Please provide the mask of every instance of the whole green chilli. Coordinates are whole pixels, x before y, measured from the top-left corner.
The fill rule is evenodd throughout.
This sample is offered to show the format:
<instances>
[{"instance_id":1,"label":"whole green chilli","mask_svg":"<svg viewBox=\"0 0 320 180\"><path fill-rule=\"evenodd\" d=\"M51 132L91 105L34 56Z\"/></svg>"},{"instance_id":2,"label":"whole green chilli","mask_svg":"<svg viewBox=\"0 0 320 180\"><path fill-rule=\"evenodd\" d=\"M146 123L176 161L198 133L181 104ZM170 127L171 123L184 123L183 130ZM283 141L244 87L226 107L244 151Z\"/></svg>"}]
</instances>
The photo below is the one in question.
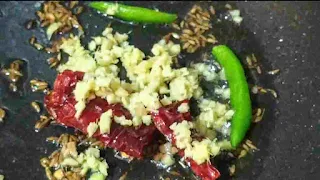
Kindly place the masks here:
<instances>
[{"instance_id":1,"label":"whole green chilli","mask_svg":"<svg viewBox=\"0 0 320 180\"><path fill-rule=\"evenodd\" d=\"M246 80L245 74L242 66L237 56L233 53L231 49L224 45L220 45L213 47L212 52L216 59L224 69L226 77L230 90L230 99L232 108L235 112L232 118L231 123L231 134L230 139L232 147L237 147L241 142L245 136L250 126L252 117L252 111L251 102L248 84Z\"/></svg>"},{"instance_id":2,"label":"whole green chilli","mask_svg":"<svg viewBox=\"0 0 320 180\"><path fill-rule=\"evenodd\" d=\"M117 3L105 2L90 2L89 6L105 14L108 10L112 9L114 11L113 14L109 14L126 21L144 23L171 23L177 19L177 15L175 14L171 14L158 11L145 8L126 5Z\"/></svg>"}]
</instances>

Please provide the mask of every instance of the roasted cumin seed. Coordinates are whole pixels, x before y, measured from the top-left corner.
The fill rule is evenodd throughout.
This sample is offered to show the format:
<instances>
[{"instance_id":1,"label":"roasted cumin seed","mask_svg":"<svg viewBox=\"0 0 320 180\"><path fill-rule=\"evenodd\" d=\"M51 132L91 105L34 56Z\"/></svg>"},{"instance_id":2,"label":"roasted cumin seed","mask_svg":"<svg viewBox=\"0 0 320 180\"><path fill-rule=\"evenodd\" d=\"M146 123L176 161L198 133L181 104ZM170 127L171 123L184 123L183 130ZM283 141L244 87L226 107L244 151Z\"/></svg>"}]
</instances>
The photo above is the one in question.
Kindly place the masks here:
<instances>
[{"instance_id":1,"label":"roasted cumin seed","mask_svg":"<svg viewBox=\"0 0 320 180\"><path fill-rule=\"evenodd\" d=\"M261 121L263 117L265 112L265 108L258 108L254 110L253 113L253 117L252 119L253 123L257 123Z\"/></svg>"},{"instance_id":2,"label":"roasted cumin seed","mask_svg":"<svg viewBox=\"0 0 320 180\"><path fill-rule=\"evenodd\" d=\"M255 150L259 150L255 145L254 146L251 140L246 140L245 143L250 149Z\"/></svg>"},{"instance_id":3,"label":"roasted cumin seed","mask_svg":"<svg viewBox=\"0 0 320 180\"><path fill-rule=\"evenodd\" d=\"M79 1L71 1L69 2L69 6L72 10L77 4L78 6Z\"/></svg>"},{"instance_id":4,"label":"roasted cumin seed","mask_svg":"<svg viewBox=\"0 0 320 180\"><path fill-rule=\"evenodd\" d=\"M42 45L38 43L34 43L33 46L38 50L42 50L44 48L43 45Z\"/></svg>"},{"instance_id":5,"label":"roasted cumin seed","mask_svg":"<svg viewBox=\"0 0 320 180\"><path fill-rule=\"evenodd\" d=\"M190 45L190 43L188 42L184 44L182 48L183 49L187 49Z\"/></svg>"},{"instance_id":6,"label":"roasted cumin seed","mask_svg":"<svg viewBox=\"0 0 320 180\"><path fill-rule=\"evenodd\" d=\"M191 10L190 11L191 15L192 14L196 13L197 9L197 6L193 6Z\"/></svg>"},{"instance_id":7,"label":"roasted cumin seed","mask_svg":"<svg viewBox=\"0 0 320 180\"><path fill-rule=\"evenodd\" d=\"M59 162L59 160L60 152L56 151L50 155L50 160L49 167L54 167L58 166Z\"/></svg>"},{"instance_id":8,"label":"roasted cumin seed","mask_svg":"<svg viewBox=\"0 0 320 180\"><path fill-rule=\"evenodd\" d=\"M32 103L31 101L31 105L34 110L38 113L41 111L39 104L37 102L33 101Z\"/></svg>"},{"instance_id":9,"label":"roasted cumin seed","mask_svg":"<svg viewBox=\"0 0 320 180\"><path fill-rule=\"evenodd\" d=\"M185 23L185 21L181 21L180 24L180 28L183 28Z\"/></svg>"},{"instance_id":10,"label":"roasted cumin seed","mask_svg":"<svg viewBox=\"0 0 320 180\"><path fill-rule=\"evenodd\" d=\"M9 88L12 92L16 92L18 89L15 83L11 83L9 84Z\"/></svg>"},{"instance_id":11,"label":"roasted cumin seed","mask_svg":"<svg viewBox=\"0 0 320 180\"><path fill-rule=\"evenodd\" d=\"M274 97L275 98L279 97L278 96L275 90L271 89L266 89L267 91L271 93Z\"/></svg>"},{"instance_id":12,"label":"roasted cumin seed","mask_svg":"<svg viewBox=\"0 0 320 180\"><path fill-rule=\"evenodd\" d=\"M212 43L213 44L217 43L217 40L216 39L208 38L207 41L208 43Z\"/></svg>"},{"instance_id":13,"label":"roasted cumin seed","mask_svg":"<svg viewBox=\"0 0 320 180\"><path fill-rule=\"evenodd\" d=\"M234 164L230 166L229 169L230 176L233 176L235 173L235 169L236 171L235 167L236 168Z\"/></svg>"},{"instance_id":14,"label":"roasted cumin seed","mask_svg":"<svg viewBox=\"0 0 320 180\"><path fill-rule=\"evenodd\" d=\"M50 23L50 21L46 20L44 21L42 21L40 25L41 27L45 27L49 25Z\"/></svg>"},{"instance_id":15,"label":"roasted cumin seed","mask_svg":"<svg viewBox=\"0 0 320 180\"><path fill-rule=\"evenodd\" d=\"M239 159L246 156L247 155L247 151L243 149L242 151L241 149L239 156L237 158Z\"/></svg>"},{"instance_id":16,"label":"roasted cumin seed","mask_svg":"<svg viewBox=\"0 0 320 180\"><path fill-rule=\"evenodd\" d=\"M30 85L33 92L38 91L42 91L47 89L48 88L48 84L46 82L34 79L30 81Z\"/></svg>"},{"instance_id":17,"label":"roasted cumin seed","mask_svg":"<svg viewBox=\"0 0 320 180\"><path fill-rule=\"evenodd\" d=\"M37 37L33 36L29 39L29 43L32 45L34 45L35 41L36 43L36 38Z\"/></svg>"},{"instance_id":18,"label":"roasted cumin seed","mask_svg":"<svg viewBox=\"0 0 320 180\"><path fill-rule=\"evenodd\" d=\"M211 14L214 15L215 15L216 12L213 6L209 6L211 7L209 9Z\"/></svg>"},{"instance_id":19,"label":"roasted cumin seed","mask_svg":"<svg viewBox=\"0 0 320 180\"><path fill-rule=\"evenodd\" d=\"M64 177L64 173L63 169L60 169L56 170L53 174L53 175L56 179L60 180Z\"/></svg>"},{"instance_id":20,"label":"roasted cumin seed","mask_svg":"<svg viewBox=\"0 0 320 180\"><path fill-rule=\"evenodd\" d=\"M51 136L47 138L46 137L46 141L53 143L57 143L59 138L57 137Z\"/></svg>"},{"instance_id":21,"label":"roasted cumin seed","mask_svg":"<svg viewBox=\"0 0 320 180\"><path fill-rule=\"evenodd\" d=\"M58 58L54 57L50 57L52 58L47 59L47 62L50 67L51 68L56 67L59 63L59 62Z\"/></svg>"},{"instance_id":22,"label":"roasted cumin seed","mask_svg":"<svg viewBox=\"0 0 320 180\"><path fill-rule=\"evenodd\" d=\"M76 9L75 14L77 15L82 13L84 9L84 7L82 6L78 6Z\"/></svg>"},{"instance_id":23,"label":"roasted cumin seed","mask_svg":"<svg viewBox=\"0 0 320 180\"><path fill-rule=\"evenodd\" d=\"M49 180L55 180L55 179L49 167L46 167L45 170L46 176L48 179Z\"/></svg>"},{"instance_id":24,"label":"roasted cumin seed","mask_svg":"<svg viewBox=\"0 0 320 180\"><path fill-rule=\"evenodd\" d=\"M36 23L36 21L32 19L32 20L27 21L25 24L25 28L28 30L33 29L35 27Z\"/></svg>"},{"instance_id":25,"label":"roasted cumin seed","mask_svg":"<svg viewBox=\"0 0 320 180\"><path fill-rule=\"evenodd\" d=\"M40 162L41 166L45 168L50 166L49 165L50 160L46 157L42 158L41 157Z\"/></svg>"},{"instance_id":26,"label":"roasted cumin seed","mask_svg":"<svg viewBox=\"0 0 320 180\"><path fill-rule=\"evenodd\" d=\"M274 75L279 73L280 71L280 69L276 69L266 72L271 75Z\"/></svg>"},{"instance_id":27,"label":"roasted cumin seed","mask_svg":"<svg viewBox=\"0 0 320 180\"><path fill-rule=\"evenodd\" d=\"M182 33L185 34L192 35L193 33L194 32L189 29L183 29Z\"/></svg>"},{"instance_id":28,"label":"roasted cumin seed","mask_svg":"<svg viewBox=\"0 0 320 180\"><path fill-rule=\"evenodd\" d=\"M37 121L35 125L36 132L37 131L38 131L47 126L48 124L49 126L49 124L52 119L46 116L42 115L40 116L40 120Z\"/></svg>"},{"instance_id":29,"label":"roasted cumin seed","mask_svg":"<svg viewBox=\"0 0 320 180\"><path fill-rule=\"evenodd\" d=\"M262 67L258 66L256 68L258 74L261 74L262 73L261 68Z\"/></svg>"},{"instance_id":30,"label":"roasted cumin seed","mask_svg":"<svg viewBox=\"0 0 320 180\"><path fill-rule=\"evenodd\" d=\"M3 121L6 115L6 113L4 109L0 108L0 122L4 122Z\"/></svg>"}]
</instances>

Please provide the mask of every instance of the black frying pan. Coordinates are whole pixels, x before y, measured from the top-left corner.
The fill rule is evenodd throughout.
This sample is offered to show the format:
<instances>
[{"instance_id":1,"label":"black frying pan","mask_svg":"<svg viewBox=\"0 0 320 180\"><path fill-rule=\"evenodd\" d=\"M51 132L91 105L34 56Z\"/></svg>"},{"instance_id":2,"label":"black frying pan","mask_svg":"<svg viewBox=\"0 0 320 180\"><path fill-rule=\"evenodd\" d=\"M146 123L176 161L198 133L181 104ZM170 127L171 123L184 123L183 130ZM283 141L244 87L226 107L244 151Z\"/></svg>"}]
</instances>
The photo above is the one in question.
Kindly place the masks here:
<instances>
[{"instance_id":1,"label":"black frying pan","mask_svg":"<svg viewBox=\"0 0 320 180\"><path fill-rule=\"evenodd\" d=\"M319 73L320 65L320 37L318 33L320 29L320 3L314 2L238 2L231 4L239 8L244 19L241 26L237 27L229 23L224 23L214 26L214 33L221 43L225 43L234 49L242 60L248 53L255 53L262 64L264 74L258 77L254 72L247 71L249 82L277 90L279 98L275 100L270 95L262 95L253 97L254 106L266 107L267 111L263 121L253 126L248 136L261 150L237 162L237 168L236 179L320 179L320 149L319 144L320 118L320 77ZM5 108L8 114L4 124L0 124L0 174L4 174L7 180L34 179L45 179L45 174L39 162L40 157L49 155L56 147L45 142L46 137L60 134L67 131L72 132L72 130L57 126L53 126L43 129L40 133L36 133L33 128L38 116L31 108L29 104L35 99L42 103L43 93L32 93L29 87L29 80L38 77L52 83L57 72L48 68L45 60L50 56L44 53L40 53L28 44L28 38L34 34L40 39L46 39L44 31L39 29L30 31L25 30L24 25L26 20L35 18L34 12L39 8L40 2L0 2L0 66L8 65L14 59L23 59L28 62L24 70L26 75L19 84L20 90L16 93L9 92L8 83L4 77L0 76L0 106ZM118 179L124 172L128 171L127 179L160 179L160 176L169 174L150 163L135 161L130 165L113 157L111 152L106 152L106 156L111 167L109 179ZM112 26L121 33L133 29L132 42L144 50L149 49L152 44L169 31L166 27L149 26L145 28L123 24L115 21ZM110 20L98 15L91 10L87 10L80 18L84 25L89 37L100 32ZM156 7L162 10L178 13L182 18L195 2L127 2L147 7ZM219 170L226 172L228 160L220 157L215 159L216 164ZM213 4L217 10L217 14L223 13L225 2L202 2L203 5ZM265 71L280 68L281 72L276 76L267 75ZM189 172L176 167L186 179L194 179ZM230 177L223 175L220 179L229 179ZM193 58L186 56L187 61L182 64Z\"/></svg>"}]
</instances>

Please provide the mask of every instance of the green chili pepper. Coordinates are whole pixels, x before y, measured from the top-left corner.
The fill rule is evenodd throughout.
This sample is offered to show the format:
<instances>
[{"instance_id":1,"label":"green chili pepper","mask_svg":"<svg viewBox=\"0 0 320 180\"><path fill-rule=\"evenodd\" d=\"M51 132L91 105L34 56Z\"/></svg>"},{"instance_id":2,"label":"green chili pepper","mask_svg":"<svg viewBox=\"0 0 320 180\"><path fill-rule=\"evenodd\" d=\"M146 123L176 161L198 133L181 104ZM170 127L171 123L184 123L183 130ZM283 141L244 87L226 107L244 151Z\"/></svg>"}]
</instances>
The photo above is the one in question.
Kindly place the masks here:
<instances>
[{"instance_id":1,"label":"green chili pepper","mask_svg":"<svg viewBox=\"0 0 320 180\"><path fill-rule=\"evenodd\" d=\"M251 103L249 90L244 71L241 64L239 60L233 52L227 46L223 45L218 45L220 46L216 46L212 49L212 53L216 58L217 60L224 69L225 73L230 89L230 95L231 105L235 113L232 118L231 123L231 136L230 138L231 144L234 148L238 146L241 142L245 136L247 131L249 128L251 123L252 113Z\"/></svg>"},{"instance_id":2,"label":"green chili pepper","mask_svg":"<svg viewBox=\"0 0 320 180\"><path fill-rule=\"evenodd\" d=\"M161 12L154 10L149 9L140 7L130 6L116 3L104 2L90 2L89 6L103 13L114 16L127 21L146 23L171 23L177 19L177 15Z\"/></svg>"}]
</instances>

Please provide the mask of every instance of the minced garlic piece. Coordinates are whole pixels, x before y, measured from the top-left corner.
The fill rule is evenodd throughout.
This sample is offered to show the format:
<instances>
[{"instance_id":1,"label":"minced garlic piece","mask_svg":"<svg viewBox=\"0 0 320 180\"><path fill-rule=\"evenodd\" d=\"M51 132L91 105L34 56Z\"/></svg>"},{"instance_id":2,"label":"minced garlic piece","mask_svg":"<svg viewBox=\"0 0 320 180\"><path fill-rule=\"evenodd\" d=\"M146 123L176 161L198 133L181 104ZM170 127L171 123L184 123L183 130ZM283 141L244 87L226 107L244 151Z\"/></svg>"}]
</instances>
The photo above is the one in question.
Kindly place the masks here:
<instances>
[{"instance_id":1,"label":"minced garlic piece","mask_svg":"<svg viewBox=\"0 0 320 180\"><path fill-rule=\"evenodd\" d=\"M63 155L63 160L61 164L61 165L63 169L68 168L79 168L80 172L79 172L81 176L85 177L87 173L89 171L94 174L99 174L100 178L104 179L108 176L108 172L107 171L109 167L105 159L101 158L100 155L100 150L95 148L89 147L86 151L79 154L78 153L75 149L75 153L71 156L67 153L63 153L64 151L68 150L68 146L67 149L63 150L65 145L61 151L61 152ZM91 177L95 178L96 177L91 175L89 179L91 179ZM74 148L77 148L75 147L75 142L74 144Z\"/></svg>"},{"instance_id":2,"label":"minced garlic piece","mask_svg":"<svg viewBox=\"0 0 320 180\"><path fill-rule=\"evenodd\" d=\"M211 142L210 140L206 139L205 139L201 141L193 141L192 144L192 148L190 145L189 147L185 149L185 156L188 157L192 158L197 164L201 164L209 160L210 158L210 151L209 146Z\"/></svg>"},{"instance_id":3,"label":"minced garlic piece","mask_svg":"<svg viewBox=\"0 0 320 180\"><path fill-rule=\"evenodd\" d=\"M189 146L192 140L191 135L191 130L189 129L193 128L193 126L192 122L189 122L184 120L180 123L176 123L176 122L171 125L170 128L173 132L175 136L176 142L177 147L181 149L183 149Z\"/></svg>"},{"instance_id":4,"label":"minced garlic piece","mask_svg":"<svg viewBox=\"0 0 320 180\"><path fill-rule=\"evenodd\" d=\"M75 116L78 120L80 118L81 114L85 108L85 102L84 101L80 101L75 104L75 108L76 112Z\"/></svg>"},{"instance_id":5,"label":"minced garlic piece","mask_svg":"<svg viewBox=\"0 0 320 180\"><path fill-rule=\"evenodd\" d=\"M103 174L99 173L93 173L89 178L89 180L105 180L105 176Z\"/></svg>"},{"instance_id":6,"label":"minced garlic piece","mask_svg":"<svg viewBox=\"0 0 320 180\"><path fill-rule=\"evenodd\" d=\"M103 113L100 117L100 119L98 124L100 129L100 133L102 134L106 133L109 134L110 132L112 120L112 110L108 110L108 111Z\"/></svg>"},{"instance_id":7,"label":"minced garlic piece","mask_svg":"<svg viewBox=\"0 0 320 180\"><path fill-rule=\"evenodd\" d=\"M218 155L220 152L221 147L220 147L218 143L217 144L215 139L214 141L211 142L209 147L210 149L211 155L214 156Z\"/></svg>"},{"instance_id":8,"label":"minced garlic piece","mask_svg":"<svg viewBox=\"0 0 320 180\"><path fill-rule=\"evenodd\" d=\"M183 103L178 107L177 111L178 109L178 112L183 113L185 113L189 111L189 107L188 103Z\"/></svg>"},{"instance_id":9,"label":"minced garlic piece","mask_svg":"<svg viewBox=\"0 0 320 180\"><path fill-rule=\"evenodd\" d=\"M175 162L175 160L172 155L166 154L164 154L161 158L161 160L160 160L162 164L166 166L166 167L169 166L173 165Z\"/></svg>"},{"instance_id":10,"label":"minced garlic piece","mask_svg":"<svg viewBox=\"0 0 320 180\"><path fill-rule=\"evenodd\" d=\"M181 101L186 99L190 99L192 96L195 90L199 88L198 76L196 73L188 71L187 69L182 68L178 70L180 71L174 71L177 73L177 77L172 80L169 85L170 89L170 98L173 100Z\"/></svg>"},{"instance_id":11,"label":"minced garlic piece","mask_svg":"<svg viewBox=\"0 0 320 180\"><path fill-rule=\"evenodd\" d=\"M79 81L76 85L74 92L75 97L76 101L84 101L89 95L91 90L93 90L95 86L95 82L92 80L88 81Z\"/></svg>"},{"instance_id":12,"label":"minced garlic piece","mask_svg":"<svg viewBox=\"0 0 320 180\"><path fill-rule=\"evenodd\" d=\"M227 110L227 106L218 102L211 100L204 99L200 101L199 106L200 110L200 114L197 118L197 122L198 126L197 130L204 135L203 133L208 129L213 128L217 130L220 130L225 123L232 118L234 111L232 110ZM198 129L198 128L202 128L203 129Z\"/></svg>"},{"instance_id":13,"label":"minced garlic piece","mask_svg":"<svg viewBox=\"0 0 320 180\"><path fill-rule=\"evenodd\" d=\"M90 177L89 179L96 180L104 179L108 176L108 172L107 171L109 167L106 161L100 158L100 152L98 149L94 148L90 148L86 150L85 153L82 153L78 156L82 158L82 169L80 173L80 174L85 175L89 170L93 173Z\"/></svg>"},{"instance_id":14,"label":"minced garlic piece","mask_svg":"<svg viewBox=\"0 0 320 180\"><path fill-rule=\"evenodd\" d=\"M88 136L88 137L92 137L92 136L96 131L98 128L99 127L97 123L93 122L90 122L90 123L87 128Z\"/></svg>"},{"instance_id":15,"label":"minced garlic piece","mask_svg":"<svg viewBox=\"0 0 320 180\"><path fill-rule=\"evenodd\" d=\"M152 122L151 115L145 115L143 116L142 117L142 121L145 125L149 126Z\"/></svg>"},{"instance_id":16,"label":"minced garlic piece","mask_svg":"<svg viewBox=\"0 0 320 180\"><path fill-rule=\"evenodd\" d=\"M94 40L93 40L89 42L88 47L89 50L92 51L96 50L97 44Z\"/></svg>"},{"instance_id":17,"label":"minced garlic piece","mask_svg":"<svg viewBox=\"0 0 320 180\"><path fill-rule=\"evenodd\" d=\"M61 72L67 69L74 71L91 72L92 72L97 68L96 63L94 59L90 56L89 51L85 50L81 45L79 37L74 37L68 39L64 41L60 48L69 55L68 61L64 64L58 67L58 71Z\"/></svg>"},{"instance_id":18,"label":"minced garlic piece","mask_svg":"<svg viewBox=\"0 0 320 180\"><path fill-rule=\"evenodd\" d=\"M140 117L136 116L135 117L134 116L132 120L133 126L140 126L142 123L142 119Z\"/></svg>"},{"instance_id":19,"label":"minced garlic piece","mask_svg":"<svg viewBox=\"0 0 320 180\"><path fill-rule=\"evenodd\" d=\"M172 104L172 100L166 96L164 96L160 101L163 106L169 105Z\"/></svg>"},{"instance_id":20,"label":"minced garlic piece","mask_svg":"<svg viewBox=\"0 0 320 180\"><path fill-rule=\"evenodd\" d=\"M119 116L121 117L115 116L114 117L115 122L123 126L132 126L132 120L128 120L124 117L126 116Z\"/></svg>"}]
</instances>

